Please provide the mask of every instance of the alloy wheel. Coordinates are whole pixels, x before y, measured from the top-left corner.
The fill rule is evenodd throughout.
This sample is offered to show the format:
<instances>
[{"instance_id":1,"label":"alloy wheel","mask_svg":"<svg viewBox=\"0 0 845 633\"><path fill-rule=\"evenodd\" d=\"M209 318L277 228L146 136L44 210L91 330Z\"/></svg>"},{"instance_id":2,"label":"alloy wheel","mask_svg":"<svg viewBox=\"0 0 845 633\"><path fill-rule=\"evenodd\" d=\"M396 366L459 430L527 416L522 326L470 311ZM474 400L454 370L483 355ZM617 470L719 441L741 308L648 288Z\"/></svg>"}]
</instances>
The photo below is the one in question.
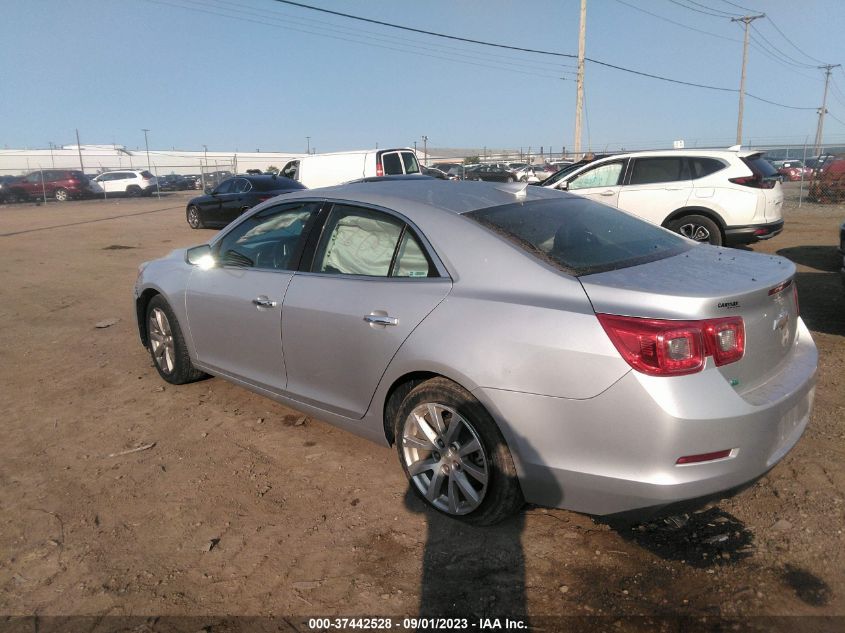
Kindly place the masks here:
<instances>
[{"instance_id":1,"label":"alloy wheel","mask_svg":"<svg viewBox=\"0 0 845 633\"><path fill-rule=\"evenodd\" d=\"M404 464L413 483L426 499L437 509L452 515L465 515L477 509L484 499L490 475L487 456L478 434L469 421L454 409L446 405L428 402L419 405L413 409L404 422L401 439Z\"/></svg>"},{"instance_id":2,"label":"alloy wheel","mask_svg":"<svg viewBox=\"0 0 845 633\"><path fill-rule=\"evenodd\" d=\"M169 374L173 372L175 367L175 345L170 325L167 316L161 308L156 307L150 312L149 321L149 338L154 360L159 368L164 372Z\"/></svg>"},{"instance_id":3,"label":"alloy wheel","mask_svg":"<svg viewBox=\"0 0 845 633\"><path fill-rule=\"evenodd\" d=\"M706 227L696 223L685 223L678 228L678 232L682 235L690 239L701 242L710 242L710 232Z\"/></svg>"},{"instance_id":4,"label":"alloy wheel","mask_svg":"<svg viewBox=\"0 0 845 633\"><path fill-rule=\"evenodd\" d=\"M200 224L199 212L197 208L192 206L188 211L188 224L193 228L199 228Z\"/></svg>"}]
</instances>

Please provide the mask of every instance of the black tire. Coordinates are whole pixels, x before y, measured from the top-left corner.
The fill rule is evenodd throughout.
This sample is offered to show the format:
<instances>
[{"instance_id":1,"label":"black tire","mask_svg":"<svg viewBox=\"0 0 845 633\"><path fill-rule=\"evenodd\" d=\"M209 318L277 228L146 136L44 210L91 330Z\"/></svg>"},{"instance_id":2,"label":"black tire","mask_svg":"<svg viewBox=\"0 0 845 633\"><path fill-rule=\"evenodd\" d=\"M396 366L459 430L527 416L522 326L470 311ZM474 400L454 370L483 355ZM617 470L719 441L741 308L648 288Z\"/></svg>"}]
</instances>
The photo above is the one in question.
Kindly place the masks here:
<instances>
[{"instance_id":1,"label":"black tire","mask_svg":"<svg viewBox=\"0 0 845 633\"><path fill-rule=\"evenodd\" d=\"M712 220L706 216L695 214L689 214L676 219L667 224L667 228L683 236L703 243L705 242L717 246L724 244L720 227Z\"/></svg>"},{"instance_id":2,"label":"black tire","mask_svg":"<svg viewBox=\"0 0 845 633\"><path fill-rule=\"evenodd\" d=\"M161 377L169 383L179 385L196 381L207 375L196 368L191 363L185 340L178 322L172 310L165 299L161 295L157 295L149 301L145 315L147 331L148 347L155 367ZM169 358L164 354L158 354L157 350L162 348L157 346L154 338L156 325L151 321L163 315L166 325L165 332L169 330L170 341L160 341L161 345L172 342L172 351Z\"/></svg>"},{"instance_id":3,"label":"black tire","mask_svg":"<svg viewBox=\"0 0 845 633\"><path fill-rule=\"evenodd\" d=\"M190 205L186 211L186 218L187 222L192 229L199 229L204 228L204 222L203 222L199 208L194 205Z\"/></svg>"},{"instance_id":4,"label":"black tire","mask_svg":"<svg viewBox=\"0 0 845 633\"><path fill-rule=\"evenodd\" d=\"M129 197L139 197L142 193L141 188L136 185L129 185L126 190L126 195Z\"/></svg>"},{"instance_id":5,"label":"black tire","mask_svg":"<svg viewBox=\"0 0 845 633\"><path fill-rule=\"evenodd\" d=\"M516 513L525 504L511 454L505 441L495 422L479 401L459 385L445 378L434 378L418 385L408 393L400 405L393 421L398 456L412 491L430 507L446 515L474 525L493 525ZM471 467L484 470L486 477L477 507L469 511L452 511L434 504L447 504L448 493L438 494L444 487L450 491L452 477L461 476L466 481ZM431 450L407 442L417 436L410 429L406 438L406 427L412 423L411 413L419 407L427 407L430 403L444 409L437 416L445 427L438 439L440 450L433 443ZM411 465L430 460L438 460L435 468L421 470L411 476L406 450L411 451L428 451L424 458L420 456ZM443 445L443 438L447 438L454 418L449 410L454 410L461 419L462 425L450 440L451 446ZM430 501L422 491L424 485L431 491L434 477L447 478L438 480L435 501ZM482 449L459 457L461 447L467 447L476 438ZM451 463L454 472L445 475L440 464ZM462 493L465 504L473 505L468 496ZM462 434L467 440L462 444L458 441ZM472 479L477 487L481 480Z\"/></svg>"},{"instance_id":6,"label":"black tire","mask_svg":"<svg viewBox=\"0 0 845 633\"><path fill-rule=\"evenodd\" d=\"M514 177L512 176L508 176L506 180L507 183L513 183L514 181Z\"/></svg>"},{"instance_id":7,"label":"black tire","mask_svg":"<svg viewBox=\"0 0 845 633\"><path fill-rule=\"evenodd\" d=\"M60 188L55 191L54 195L56 200L62 202L68 201L70 198L69 194L67 190L63 188Z\"/></svg>"}]
</instances>

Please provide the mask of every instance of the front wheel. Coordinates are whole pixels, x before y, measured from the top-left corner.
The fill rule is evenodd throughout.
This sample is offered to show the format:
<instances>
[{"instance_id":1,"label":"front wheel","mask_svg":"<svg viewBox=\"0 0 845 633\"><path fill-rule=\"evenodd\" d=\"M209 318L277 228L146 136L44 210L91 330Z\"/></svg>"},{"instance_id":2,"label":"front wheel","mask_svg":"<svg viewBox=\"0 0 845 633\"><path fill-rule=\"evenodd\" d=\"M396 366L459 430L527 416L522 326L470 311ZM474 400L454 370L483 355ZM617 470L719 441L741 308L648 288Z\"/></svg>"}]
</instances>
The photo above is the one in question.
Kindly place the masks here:
<instances>
[{"instance_id":1,"label":"front wheel","mask_svg":"<svg viewBox=\"0 0 845 633\"><path fill-rule=\"evenodd\" d=\"M413 490L426 504L447 515L475 525L490 525L499 522L518 511L524 502L511 454L501 433L490 415L472 395L458 385L444 378L436 378L418 385L405 397L394 420L396 445L400 462Z\"/></svg>"},{"instance_id":2,"label":"front wheel","mask_svg":"<svg viewBox=\"0 0 845 633\"><path fill-rule=\"evenodd\" d=\"M147 308L146 315L147 331L149 350L154 364L160 376L169 383L180 385L195 381L206 375L194 367L191 362L185 340L178 322L172 310L166 301L160 294L151 299Z\"/></svg>"},{"instance_id":3,"label":"front wheel","mask_svg":"<svg viewBox=\"0 0 845 633\"><path fill-rule=\"evenodd\" d=\"M701 215L687 215L670 222L667 226L669 229L685 237L700 242L718 246L722 245L722 237L720 228L713 220Z\"/></svg>"},{"instance_id":4,"label":"front wheel","mask_svg":"<svg viewBox=\"0 0 845 633\"><path fill-rule=\"evenodd\" d=\"M199 229L205 227L201 217L198 207L192 205L188 207L186 215L187 222L192 229Z\"/></svg>"}]
</instances>

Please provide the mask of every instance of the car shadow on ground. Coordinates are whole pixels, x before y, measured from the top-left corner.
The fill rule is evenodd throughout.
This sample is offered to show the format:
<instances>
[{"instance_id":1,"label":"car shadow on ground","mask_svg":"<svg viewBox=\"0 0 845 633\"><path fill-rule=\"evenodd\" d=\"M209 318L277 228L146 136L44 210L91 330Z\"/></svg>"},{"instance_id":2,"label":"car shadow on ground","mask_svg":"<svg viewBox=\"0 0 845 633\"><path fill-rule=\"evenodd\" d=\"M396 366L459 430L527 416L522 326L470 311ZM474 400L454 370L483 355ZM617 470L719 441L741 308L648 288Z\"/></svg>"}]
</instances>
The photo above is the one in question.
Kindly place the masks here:
<instances>
[{"instance_id":1,"label":"car shadow on ground","mask_svg":"<svg viewBox=\"0 0 845 633\"><path fill-rule=\"evenodd\" d=\"M845 289L839 272L842 266L842 259L835 246L799 246L781 249L776 253L787 258L799 265L815 269L811 272L798 272L796 278L801 316L811 331L842 336L845 335Z\"/></svg>"},{"instance_id":2,"label":"car shadow on ground","mask_svg":"<svg viewBox=\"0 0 845 633\"><path fill-rule=\"evenodd\" d=\"M739 519L718 507L712 507L695 512L673 515L636 524L609 524L621 537L666 560L678 561L699 569L734 563L751 556L754 551L754 535Z\"/></svg>"}]
</instances>

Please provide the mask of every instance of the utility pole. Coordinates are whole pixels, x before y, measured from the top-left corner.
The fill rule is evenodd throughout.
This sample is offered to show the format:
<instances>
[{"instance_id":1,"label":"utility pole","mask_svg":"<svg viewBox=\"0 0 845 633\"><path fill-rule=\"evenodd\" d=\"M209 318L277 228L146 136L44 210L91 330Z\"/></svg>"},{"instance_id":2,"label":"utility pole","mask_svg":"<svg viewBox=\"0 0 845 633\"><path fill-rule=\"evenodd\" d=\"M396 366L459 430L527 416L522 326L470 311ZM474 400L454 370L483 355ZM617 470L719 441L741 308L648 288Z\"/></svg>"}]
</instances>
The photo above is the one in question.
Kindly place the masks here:
<instances>
[{"instance_id":1,"label":"utility pole","mask_svg":"<svg viewBox=\"0 0 845 633\"><path fill-rule=\"evenodd\" d=\"M54 145L52 142L48 142L50 148L51 160L51 164L53 168L55 168L54 155L53 151Z\"/></svg>"},{"instance_id":2,"label":"utility pole","mask_svg":"<svg viewBox=\"0 0 845 633\"><path fill-rule=\"evenodd\" d=\"M744 22L744 39L742 65L740 86L739 93L739 104L736 143L741 145L742 139L742 131L744 104L746 74L747 54L749 39L749 26L754 20L766 17L764 13L757 15L750 15L731 19L732 22Z\"/></svg>"},{"instance_id":3,"label":"utility pole","mask_svg":"<svg viewBox=\"0 0 845 633\"><path fill-rule=\"evenodd\" d=\"M146 153L148 161L148 171L152 171L150 159L148 143L148 139L147 135L150 130L145 128L141 130L144 132Z\"/></svg>"},{"instance_id":4,"label":"utility pole","mask_svg":"<svg viewBox=\"0 0 845 633\"><path fill-rule=\"evenodd\" d=\"M574 150L576 158L580 155L581 148L582 120L584 88L584 73L585 51L586 27L586 0L581 0L580 13L579 44L577 71L575 129Z\"/></svg>"},{"instance_id":5,"label":"utility pole","mask_svg":"<svg viewBox=\"0 0 845 633\"><path fill-rule=\"evenodd\" d=\"M307 141L307 153L309 156L311 152L310 147L310 136L308 136L306 137Z\"/></svg>"},{"instance_id":6,"label":"utility pole","mask_svg":"<svg viewBox=\"0 0 845 633\"><path fill-rule=\"evenodd\" d=\"M78 153L80 164L80 169L84 174L84 169L81 151L81 146L80 142L78 129L75 130L76 134Z\"/></svg>"},{"instance_id":7,"label":"utility pole","mask_svg":"<svg viewBox=\"0 0 845 633\"><path fill-rule=\"evenodd\" d=\"M427 146L428 136L424 135L420 138L422 138L424 145L424 166L427 166L428 157L427 150Z\"/></svg>"},{"instance_id":8,"label":"utility pole","mask_svg":"<svg viewBox=\"0 0 845 633\"><path fill-rule=\"evenodd\" d=\"M825 70L825 85L822 105L818 112L818 121L814 147L814 154L819 156L823 138L823 132L824 116L827 112L826 106L826 102L831 71L833 68L841 66L841 64L828 64L818 67Z\"/></svg>"}]
</instances>

